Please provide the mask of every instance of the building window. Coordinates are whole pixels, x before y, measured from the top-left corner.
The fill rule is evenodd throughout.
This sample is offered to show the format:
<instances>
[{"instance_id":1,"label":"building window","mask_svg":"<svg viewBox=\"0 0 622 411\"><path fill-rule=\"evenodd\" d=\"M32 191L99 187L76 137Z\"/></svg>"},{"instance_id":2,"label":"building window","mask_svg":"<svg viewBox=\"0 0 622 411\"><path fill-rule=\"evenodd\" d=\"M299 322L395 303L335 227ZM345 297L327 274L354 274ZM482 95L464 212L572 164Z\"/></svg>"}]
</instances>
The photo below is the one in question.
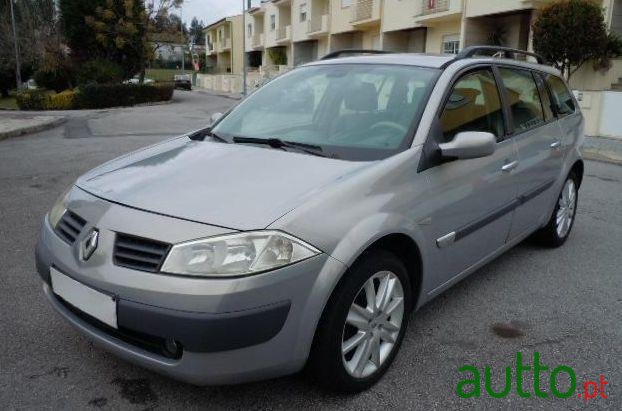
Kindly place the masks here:
<instances>
[{"instance_id":1,"label":"building window","mask_svg":"<svg viewBox=\"0 0 622 411\"><path fill-rule=\"evenodd\" d=\"M304 3L300 5L300 22L305 22L307 19L307 5L308 4Z\"/></svg>"},{"instance_id":2,"label":"building window","mask_svg":"<svg viewBox=\"0 0 622 411\"><path fill-rule=\"evenodd\" d=\"M341 7L343 8L350 7L352 4L352 0L341 0Z\"/></svg>"},{"instance_id":3,"label":"building window","mask_svg":"<svg viewBox=\"0 0 622 411\"><path fill-rule=\"evenodd\" d=\"M442 43L442 47L441 52L447 54L458 54L460 47L459 35L458 34L454 35L447 35L443 37Z\"/></svg>"},{"instance_id":4,"label":"building window","mask_svg":"<svg viewBox=\"0 0 622 411\"><path fill-rule=\"evenodd\" d=\"M273 13L273 15L270 15L270 30L273 31L276 29L276 17Z\"/></svg>"},{"instance_id":5,"label":"building window","mask_svg":"<svg viewBox=\"0 0 622 411\"><path fill-rule=\"evenodd\" d=\"M252 37L253 29L253 28L252 24L248 24L247 27L247 37Z\"/></svg>"}]
</instances>

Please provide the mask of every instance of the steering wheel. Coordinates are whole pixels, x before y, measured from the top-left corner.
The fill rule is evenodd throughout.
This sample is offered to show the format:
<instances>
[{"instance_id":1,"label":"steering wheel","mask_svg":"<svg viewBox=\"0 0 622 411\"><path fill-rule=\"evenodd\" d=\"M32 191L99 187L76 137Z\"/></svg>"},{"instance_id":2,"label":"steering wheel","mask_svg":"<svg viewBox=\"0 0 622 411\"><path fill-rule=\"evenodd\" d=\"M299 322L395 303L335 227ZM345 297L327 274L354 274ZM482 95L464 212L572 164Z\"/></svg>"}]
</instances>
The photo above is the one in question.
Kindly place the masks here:
<instances>
[{"instance_id":1,"label":"steering wheel","mask_svg":"<svg viewBox=\"0 0 622 411\"><path fill-rule=\"evenodd\" d=\"M385 128L394 130L400 133L405 134L408 130L406 127L398 123L390 121L380 121L372 126L370 130L375 130L381 128Z\"/></svg>"}]
</instances>

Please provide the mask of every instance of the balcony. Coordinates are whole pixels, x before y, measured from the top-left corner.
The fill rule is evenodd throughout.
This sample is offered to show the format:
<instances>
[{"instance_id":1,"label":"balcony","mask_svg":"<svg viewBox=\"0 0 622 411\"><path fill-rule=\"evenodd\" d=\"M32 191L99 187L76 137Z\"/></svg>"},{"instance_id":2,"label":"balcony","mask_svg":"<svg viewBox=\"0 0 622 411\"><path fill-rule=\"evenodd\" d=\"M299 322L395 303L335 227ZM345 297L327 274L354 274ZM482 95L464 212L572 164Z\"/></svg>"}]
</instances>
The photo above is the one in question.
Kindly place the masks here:
<instances>
[{"instance_id":1,"label":"balcony","mask_svg":"<svg viewBox=\"0 0 622 411\"><path fill-rule=\"evenodd\" d=\"M450 0L422 0L422 8L421 15L425 16L426 15L443 12L449 11L450 7Z\"/></svg>"},{"instance_id":2,"label":"balcony","mask_svg":"<svg viewBox=\"0 0 622 411\"><path fill-rule=\"evenodd\" d=\"M291 35L291 25L287 25L289 26L279 27L276 31L275 39L277 43L285 43L291 41L292 36Z\"/></svg>"},{"instance_id":3,"label":"balcony","mask_svg":"<svg viewBox=\"0 0 622 411\"><path fill-rule=\"evenodd\" d=\"M323 15L316 18L312 19L308 21L308 25L307 34L311 37L320 37L328 35L329 31L330 21L330 15Z\"/></svg>"},{"instance_id":4,"label":"balcony","mask_svg":"<svg viewBox=\"0 0 622 411\"><path fill-rule=\"evenodd\" d=\"M352 13L350 21L352 25L358 26L361 25L366 25L379 23L380 17L380 0L355 0L351 7Z\"/></svg>"},{"instance_id":5,"label":"balcony","mask_svg":"<svg viewBox=\"0 0 622 411\"><path fill-rule=\"evenodd\" d=\"M421 8L415 17L417 22L422 21L430 22L448 20L454 19L462 14L462 0L421 0Z\"/></svg>"},{"instance_id":6,"label":"balcony","mask_svg":"<svg viewBox=\"0 0 622 411\"><path fill-rule=\"evenodd\" d=\"M227 51L231 49L232 45L232 43L231 38L222 38L220 41L220 50L218 51Z\"/></svg>"},{"instance_id":7,"label":"balcony","mask_svg":"<svg viewBox=\"0 0 622 411\"><path fill-rule=\"evenodd\" d=\"M260 49L264 47L264 34L262 33L257 33L252 36L251 41L251 45L253 49Z\"/></svg>"}]
</instances>

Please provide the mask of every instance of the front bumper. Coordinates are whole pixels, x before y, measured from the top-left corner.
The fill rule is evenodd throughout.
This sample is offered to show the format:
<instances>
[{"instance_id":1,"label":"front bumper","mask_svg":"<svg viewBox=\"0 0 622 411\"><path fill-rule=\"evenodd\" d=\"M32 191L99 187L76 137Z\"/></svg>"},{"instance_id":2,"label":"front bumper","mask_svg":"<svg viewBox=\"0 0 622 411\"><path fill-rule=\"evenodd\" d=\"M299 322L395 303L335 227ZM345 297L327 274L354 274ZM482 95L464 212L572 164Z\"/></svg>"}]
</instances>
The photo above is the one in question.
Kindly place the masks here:
<instances>
[{"instance_id":1,"label":"front bumper","mask_svg":"<svg viewBox=\"0 0 622 411\"><path fill-rule=\"evenodd\" d=\"M114 265L110 253L116 228L112 222L122 220L124 232L134 233L161 240L160 227L173 223L178 227L185 224L197 224L189 235L195 236L197 230L214 230L209 226L181 221L115 205L80 192L79 213L100 231L100 246L88 262L79 261L74 249L59 238L46 219L42 226L40 239L36 249L38 271L44 282L44 290L53 307L76 328L110 351L137 364L194 384L229 384L274 377L299 371L305 363L322 310L336 282L345 268L341 263L324 254L275 271L250 277L230 279L200 279L170 276L136 271ZM49 271L51 266L91 288L116 295L119 330L112 329L76 310L53 293L50 287ZM179 353L163 350L167 341L175 341L183 347ZM144 225L146 219L153 219L150 224ZM125 214L140 213L140 217ZM139 222L141 227L132 227Z\"/></svg>"}]
</instances>

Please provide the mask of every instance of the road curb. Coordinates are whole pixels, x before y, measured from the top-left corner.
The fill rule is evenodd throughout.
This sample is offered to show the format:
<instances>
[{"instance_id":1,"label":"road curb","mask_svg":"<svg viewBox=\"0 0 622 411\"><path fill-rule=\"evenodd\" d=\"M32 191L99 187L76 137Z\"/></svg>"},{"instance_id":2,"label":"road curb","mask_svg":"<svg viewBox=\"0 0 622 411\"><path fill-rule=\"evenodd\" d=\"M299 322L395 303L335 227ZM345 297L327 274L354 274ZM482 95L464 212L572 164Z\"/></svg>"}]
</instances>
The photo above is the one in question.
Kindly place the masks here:
<instances>
[{"instance_id":1,"label":"road curb","mask_svg":"<svg viewBox=\"0 0 622 411\"><path fill-rule=\"evenodd\" d=\"M622 165L622 157L618 156L613 152L596 150L589 148L581 150L584 158L588 160L603 162L618 165Z\"/></svg>"},{"instance_id":2,"label":"road curb","mask_svg":"<svg viewBox=\"0 0 622 411\"><path fill-rule=\"evenodd\" d=\"M599 136L587 136L580 150L586 159L620 165L622 165L622 139Z\"/></svg>"},{"instance_id":3,"label":"road curb","mask_svg":"<svg viewBox=\"0 0 622 411\"><path fill-rule=\"evenodd\" d=\"M49 129L54 128L62 124L66 121L66 117L61 117L39 124L31 126L27 126L3 132L0 132L0 141L10 138L33 133L44 131Z\"/></svg>"}]
</instances>

